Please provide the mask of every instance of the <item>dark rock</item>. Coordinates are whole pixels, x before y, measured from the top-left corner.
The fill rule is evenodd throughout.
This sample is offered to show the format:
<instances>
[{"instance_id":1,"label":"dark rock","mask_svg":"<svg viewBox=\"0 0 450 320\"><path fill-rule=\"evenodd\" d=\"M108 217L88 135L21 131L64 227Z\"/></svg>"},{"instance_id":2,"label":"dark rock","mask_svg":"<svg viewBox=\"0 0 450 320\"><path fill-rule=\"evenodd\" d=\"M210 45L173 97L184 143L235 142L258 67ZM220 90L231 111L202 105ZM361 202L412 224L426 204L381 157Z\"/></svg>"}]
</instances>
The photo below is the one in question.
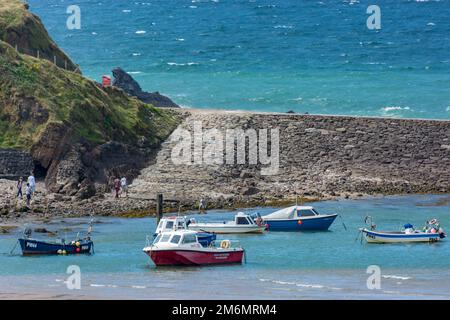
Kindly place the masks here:
<instances>
[{"instance_id":1,"label":"dark rock","mask_svg":"<svg viewBox=\"0 0 450 320\"><path fill-rule=\"evenodd\" d=\"M127 73L123 69L119 68L112 69L112 71L114 78L113 82L113 86L120 88L128 94L137 98L145 103L151 104L156 107L164 107L179 108L180 106L175 103L169 98L160 94L159 92L154 92L152 93L143 91L137 81L136 81Z\"/></svg>"}]
</instances>

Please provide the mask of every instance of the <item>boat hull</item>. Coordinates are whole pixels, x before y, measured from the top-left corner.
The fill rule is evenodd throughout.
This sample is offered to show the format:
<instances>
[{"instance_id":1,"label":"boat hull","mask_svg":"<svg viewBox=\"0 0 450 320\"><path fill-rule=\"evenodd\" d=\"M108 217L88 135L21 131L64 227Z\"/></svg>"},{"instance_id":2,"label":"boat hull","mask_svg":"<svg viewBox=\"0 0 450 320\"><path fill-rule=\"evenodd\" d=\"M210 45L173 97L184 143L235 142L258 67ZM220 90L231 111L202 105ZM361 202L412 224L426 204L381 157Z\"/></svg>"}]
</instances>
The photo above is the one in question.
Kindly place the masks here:
<instances>
[{"instance_id":1,"label":"boat hull","mask_svg":"<svg viewBox=\"0 0 450 320\"><path fill-rule=\"evenodd\" d=\"M325 215L327 216L310 217L306 218L286 219L264 219L264 221L267 225L267 229L270 231L324 231L328 230L331 225L334 221L338 215Z\"/></svg>"},{"instance_id":2,"label":"boat hull","mask_svg":"<svg viewBox=\"0 0 450 320\"><path fill-rule=\"evenodd\" d=\"M80 241L80 245L78 246L70 244L61 244L49 243L41 241L30 239L18 239L22 250L22 255L46 255L69 254L88 254L91 252L93 245L93 241Z\"/></svg>"},{"instance_id":3,"label":"boat hull","mask_svg":"<svg viewBox=\"0 0 450 320\"><path fill-rule=\"evenodd\" d=\"M436 242L441 240L441 236L437 233L417 233L407 234L399 232L398 233L388 232L380 232L363 229L362 232L365 239L368 243L422 243L426 242L431 243Z\"/></svg>"},{"instance_id":4,"label":"boat hull","mask_svg":"<svg viewBox=\"0 0 450 320\"><path fill-rule=\"evenodd\" d=\"M227 225L221 226L196 225L190 225L188 230L207 232L207 233L222 234L235 234L258 233L263 233L267 227L263 226L251 226L247 227L225 226Z\"/></svg>"},{"instance_id":5,"label":"boat hull","mask_svg":"<svg viewBox=\"0 0 450 320\"><path fill-rule=\"evenodd\" d=\"M175 249L155 250L149 249L151 250L144 250L154 263L157 266L190 266L211 265L234 264L238 264L242 263L244 251L243 249L223 250L212 250L208 251Z\"/></svg>"}]
</instances>

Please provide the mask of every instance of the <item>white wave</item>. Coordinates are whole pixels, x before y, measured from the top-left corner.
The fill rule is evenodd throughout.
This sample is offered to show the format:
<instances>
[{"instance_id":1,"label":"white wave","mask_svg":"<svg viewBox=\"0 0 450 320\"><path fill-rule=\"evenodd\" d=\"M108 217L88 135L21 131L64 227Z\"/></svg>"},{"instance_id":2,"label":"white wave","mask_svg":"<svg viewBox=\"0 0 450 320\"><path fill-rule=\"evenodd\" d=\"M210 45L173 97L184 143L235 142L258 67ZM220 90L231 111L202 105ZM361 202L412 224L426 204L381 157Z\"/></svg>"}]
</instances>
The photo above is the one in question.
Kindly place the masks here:
<instances>
[{"instance_id":1,"label":"white wave","mask_svg":"<svg viewBox=\"0 0 450 320\"><path fill-rule=\"evenodd\" d=\"M281 281L273 280L272 282L277 284L288 285L294 285L297 283L293 282L289 282Z\"/></svg>"},{"instance_id":2,"label":"white wave","mask_svg":"<svg viewBox=\"0 0 450 320\"><path fill-rule=\"evenodd\" d=\"M124 13L130 13L131 11L132 10L128 10L126 9L121 11Z\"/></svg>"},{"instance_id":3,"label":"white wave","mask_svg":"<svg viewBox=\"0 0 450 320\"><path fill-rule=\"evenodd\" d=\"M134 53L131 55L136 56L141 56L141 53Z\"/></svg>"},{"instance_id":4,"label":"white wave","mask_svg":"<svg viewBox=\"0 0 450 320\"><path fill-rule=\"evenodd\" d=\"M147 32L143 30L139 30L134 33L139 34L144 34Z\"/></svg>"},{"instance_id":5,"label":"white wave","mask_svg":"<svg viewBox=\"0 0 450 320\"><path fill-rule=\"evenodd\" d=\"M90 284L91 287L105 287L105 285L99 284Z\"/></svg>"},{"instance_id":6,"label":"white wave","mask_svg":"<svg viewBox=\"0 0 450 320\"><path fill-rule=\"evenodd\" d=\"M131 71L126 73L130 74L140 74L143 72L139 71Z\"/></svg>"},{"instance_id":7,"label":"white wave","mask_svg":"<svg viewBox=\"0 0 450 320\"><path fill-rule=\"evenodd\" d=\"M450 112L450 107L449 105L446 109L447 112Z\"/></svg>"},{"instance_id":8,"label":"white wave","mask_svg":"<svg viewBox=\"0 0 450 320\"><path fill-rule=\"evenodd\" d=\"M95 32L90 33L93 35L97 35L97 33Z\"/></svg>"},{"instance_id":9,"label":"white wave","mask_svg":"<svg viewBox=\"0 0 450 320\"><path fill-rule=\"evenodd\" d=\"M147 287L143 286L134 285L130 287L133 287L131 288L138 289L144 289Z\"/></svg>"},{"instance_id":10,"label":"white wave","mask_svg":"<svg viewBox=\"0 0 450 320\"><path fill-rule=\"evenodd\" d=\"M285 29L291 29L294 27L290 25L277 25L273 27L276 29L280 29L278 28Z\"/></svg>"},{"instance_id":11,"label":"white wave","mask_svg":"<svg viewBox=\"0 0 450 320\"><path fill-rule=\"evenodd\" d=\"M383 278L390 279L407 280L411 279L411 277L404 276L392 275L382 275Z\"/></svg>"},{"instance_id":12,"label":"white wave","mask_svg":"<svg viewBox=\"0 0 450 320\"><path fill-rule=\"evenodd\" d=\"M186 66L199 65L199 63L194 62L182 63L168 62L167 65L174 66Z\"/></svg>"},{"instance_id":13,"label":"white wave","mask_svg":"<svg viewBox=\"0 0 450 320\"><path fill-rule=\"evenodd\" d=\"M182 42L186 40L183 38L177 38L174 40L179 41L181 41Z\"/></svg>"},{"instance_id":14,"label":"white wave","mask_svg":"<svg viewBox=\"0 0 450 320\"><path fill-rule=\"evenodd\" d=\"M387 106L389 107L385 107L381 109L382 111L386 112L402 110L411 110L410 107L393 106Z\"/></svg>"},{"instance_id":15,"label":"white wave","mask_svg":"<svg viewBox=\"0 0 450 320\"><path fill-rule=\"evenodd\" d=\"M316 288L320 289L325 287L322 285L315 285L307 284L297 283L296 286L299 287L312 288Z\"/></svg>"},{"instance_id":16,"label":"white wave","mask_svg":"<svg viewBox=\"0 0 450 320\"><path fill-rule=\"evenodd\" d=\"M192 9L199 8L197 6L190 6L188 7Z\"/></svg>"}]
</instances>

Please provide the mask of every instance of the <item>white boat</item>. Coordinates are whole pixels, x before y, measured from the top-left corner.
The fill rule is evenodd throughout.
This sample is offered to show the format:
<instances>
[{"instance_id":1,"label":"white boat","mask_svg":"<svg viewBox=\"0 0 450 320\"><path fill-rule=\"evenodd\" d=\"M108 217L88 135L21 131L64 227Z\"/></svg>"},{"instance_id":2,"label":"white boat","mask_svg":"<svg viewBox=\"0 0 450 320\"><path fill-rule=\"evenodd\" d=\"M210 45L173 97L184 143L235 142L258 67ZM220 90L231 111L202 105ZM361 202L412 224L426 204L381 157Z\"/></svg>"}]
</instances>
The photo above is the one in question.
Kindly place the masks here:
<instances>
[{"instance_id":1,"label":"white boat","mask_svg":"<svg viewBox=\"0 0 450 320\"><path fill-rule=\"evenodd\" d=\"M169 217L163 217L160 221L153 236L155 239L160 233L167 232L179 230L188 230L187 226L189 221L185 216L171 216ZM199 243L206 247L210 245L210 243L216 240L216 235L211 233L201 232L197 232L197 236Z\"/></svg>"},{"instance_id":2,"label":"white boat","mask_svg":"<svg viewBox=\"0 0 450 320\"><path fill-rule=\"evenodd\" d=\"M235 216L233 221L222 222L204 223L198 223L193 219L190 220L188 227L191 230L199 231L218 234L232 234L251 233L263 233L267 226L263 224L260 218L256 223L250 215L240 212L235 215Z\"/></svg>"},{"instance_id":3,"label":"white boat","mask_svg":"<svg viewBox=\"0 0 450 320\"><path fill-rule=\"evenodd\" d=\"M430 243L439 241L446 236L443 229L439 226L439 222L435 219L428 221L422 230L417 230L410 224L405 224L402 230L398 231L381 231L375 230L376 226L372 222L372 217L366 217L365 219L366 223L370 222L369 228L359 228L365 240L369 243L415 243L426 242Z\"/></svg>"}]
</instances>

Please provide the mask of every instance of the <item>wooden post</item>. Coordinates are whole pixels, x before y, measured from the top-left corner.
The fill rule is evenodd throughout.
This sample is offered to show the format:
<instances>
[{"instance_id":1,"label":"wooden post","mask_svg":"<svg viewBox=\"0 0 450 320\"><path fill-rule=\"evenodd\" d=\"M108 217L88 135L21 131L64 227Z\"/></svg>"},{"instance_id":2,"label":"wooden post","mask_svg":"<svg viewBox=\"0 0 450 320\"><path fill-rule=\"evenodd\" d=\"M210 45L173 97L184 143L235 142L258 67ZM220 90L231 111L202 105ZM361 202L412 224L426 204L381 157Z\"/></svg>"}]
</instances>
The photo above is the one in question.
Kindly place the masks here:
<instances>
[{"instance_id":1,"label":"wooden post","mask_svg":"<svg viewBox=\"0 0 450 320\"><path fill-rule=\"evenodd\" d=\"M39 60L40 57L40 53L38 49L37 51L37 57Z\"/></svg>"},{"instance_id":2,"label":"wooden post","mask_svg":"<svg viewBox=\"0 0 450 320\"><path fill-rule=\"evenodd\" d=\"M56 56L54 56L54 63L56 66Z\"/></svg>"},{"instance_id":3,"label":"wooden post","mask_svg":"<svg viewBox=\"0 0 450 320\"><path fill-rule=\"evenodd\" d=\"M65 60L65 68L67 71L67 60Z\"/></svg>"},{"instance_id":4,"label":"wooden post","mask_svg":"<svg viewBox=\"0 0 450 320\"><path fill-rule=\"evenodd\" d=\"M157 194L157 210L156 214L157 216L157 223L158 225L161 218L162 218L163 212L163 194Z\"/></svg>"}]
</instances>

